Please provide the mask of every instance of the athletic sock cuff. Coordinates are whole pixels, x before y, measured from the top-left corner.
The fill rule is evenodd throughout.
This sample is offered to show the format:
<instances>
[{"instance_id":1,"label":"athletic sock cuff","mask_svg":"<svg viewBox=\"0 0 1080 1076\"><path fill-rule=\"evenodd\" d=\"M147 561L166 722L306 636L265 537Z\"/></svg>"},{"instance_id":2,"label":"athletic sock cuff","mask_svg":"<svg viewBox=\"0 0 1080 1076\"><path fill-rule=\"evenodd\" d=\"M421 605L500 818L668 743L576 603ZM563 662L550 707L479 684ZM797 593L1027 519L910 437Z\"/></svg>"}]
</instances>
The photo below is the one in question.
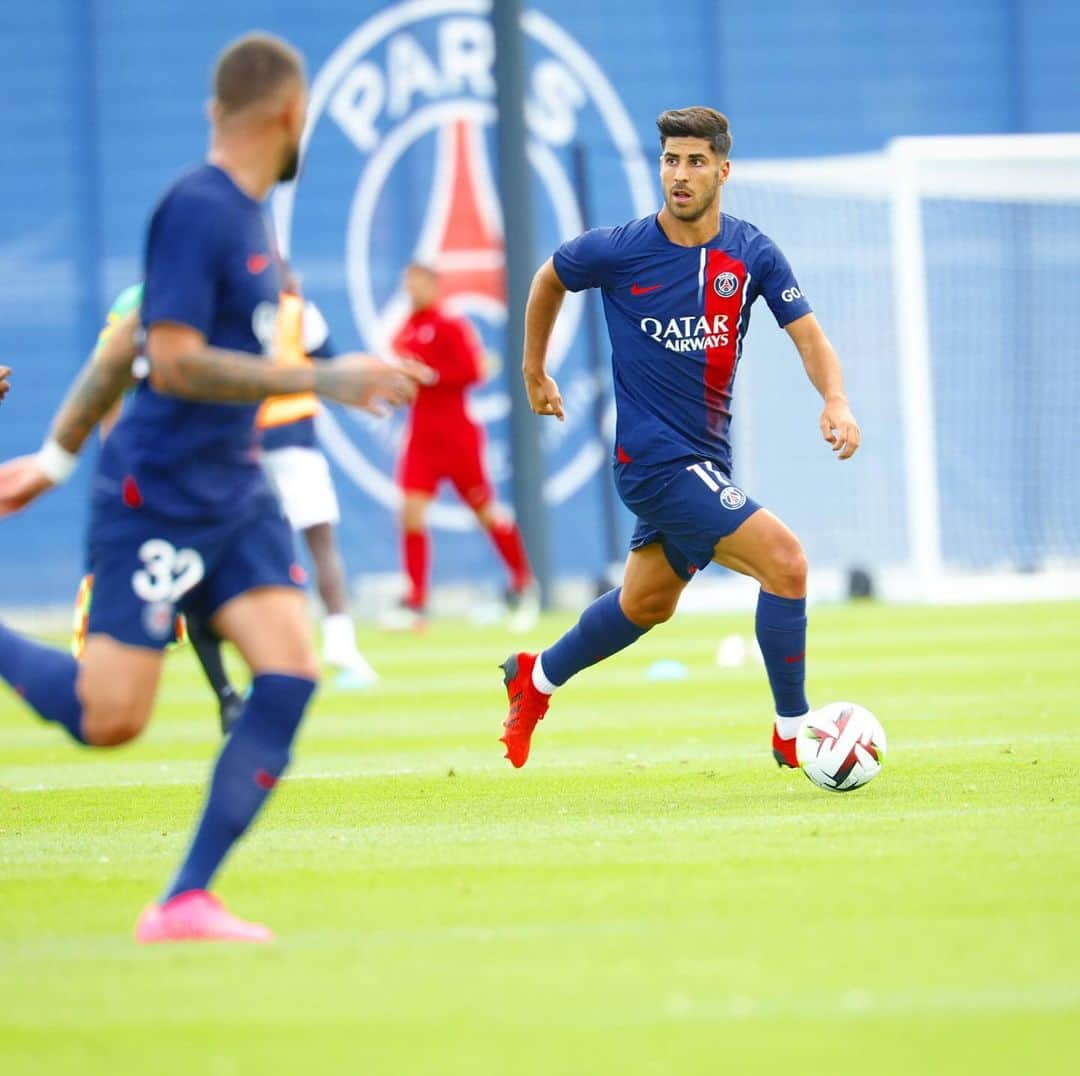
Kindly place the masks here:
<instances>
[{"instance_id":1,"label":"athletic sock cuff","mask_svg":"<svg viewBox=\"0 0 1080 1076\"><path fill-rule=\"evenodd\" d=\"M317 686L314 679L281 674L259 674L253 680L245 712L258 714L260 739L266 744L288 748Z\"/></svg>"},{"instance_id":2,"label":"athletic sock cuff","mask_svg":"<svg viewBox=\"0 0 1080 1076\"><path fill-rule=\"evenodd\" d=\"M778 610L799 611L804 612L806 607L806 598L789 598L776 595L761 589L759 593L759 602L772 606Z\"/></svg>"}]
</instances>

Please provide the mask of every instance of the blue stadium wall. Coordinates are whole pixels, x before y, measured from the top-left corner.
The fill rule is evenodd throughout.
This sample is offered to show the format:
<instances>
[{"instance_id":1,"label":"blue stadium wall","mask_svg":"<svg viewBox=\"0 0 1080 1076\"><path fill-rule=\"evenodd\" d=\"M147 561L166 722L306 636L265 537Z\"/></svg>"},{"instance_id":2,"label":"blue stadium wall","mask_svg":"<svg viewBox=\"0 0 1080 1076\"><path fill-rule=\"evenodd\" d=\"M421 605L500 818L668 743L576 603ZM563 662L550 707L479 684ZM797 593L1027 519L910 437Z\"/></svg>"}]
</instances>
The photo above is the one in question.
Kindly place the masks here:
<instances>
[{"instance_id":1,"label":"blue stadium wall","mask_svg":"<svg viewBox=\"0 0 1080 1076\"><path fill-rule=\"evenodd\" d=\"M339 348L373 344L374 320L391 318L399 269L426 243L450 242L431 178L456 161L471 166L467 194L490 193L491 101L476 55L481 1L421 0L398 4L258 1L11 0L0 6L0 145L0 319L3 361L15 368L12 393L0 412L0 457L34 449L50 414L92 342L111 294L137 278L147 214L171 177L203 154L209 67L224 41L255 26L281 33L298 44L327 91L323 116L313 130L307 169L292 206L278 209L295 264L331 322ZM874 151L895 135L1080 130L1080 6L1062 0L961 0L957 3L760 0L757 4L694 0L673 8L643 0L539 0L530 7L529 56L539 142L535 158L538 260L581 215L573 196L574 146L584 147L588 218L600 223L629 217L655 195L636 155L643 149L651 178L655 115L665 107L696 102L714 103L732 117L737 158ZM594 575L606 558L589 364L589 308L580 306L575 336L566 342L561 378L574 392L579 420L547 441L555 564L558 574ZM23 516L0 523L1 605L67 601L80 568L89 465L74 481ZM399 426L375 427L335 413L336 469L345 509L343 532L350 571L388 571L397 565L393 515L386 498ZM436 579L498 578L483 540L461 524L447 499L437 544ZM505 362L477 397L490 429L491 461L505 495ZM498 369L501 338L496 300L481 275L462 282L463 306L475 314ZM435 124L439 106L453 99L465 121L455 144ZM482 245L497 242L500 223L482 203L470 235ZM465 200L451 206L459 225L476 206Z\"/></svg>"}]
</instances>

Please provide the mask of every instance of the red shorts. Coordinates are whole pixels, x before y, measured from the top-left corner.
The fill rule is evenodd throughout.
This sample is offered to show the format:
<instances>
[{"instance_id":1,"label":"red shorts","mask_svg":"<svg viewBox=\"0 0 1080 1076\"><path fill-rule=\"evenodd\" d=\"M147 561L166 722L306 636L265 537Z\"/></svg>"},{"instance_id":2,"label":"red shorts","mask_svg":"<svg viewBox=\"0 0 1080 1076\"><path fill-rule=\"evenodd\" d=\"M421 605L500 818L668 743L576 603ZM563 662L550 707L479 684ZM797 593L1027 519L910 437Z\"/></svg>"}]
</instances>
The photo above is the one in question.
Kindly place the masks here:
<instances>
[{"instance_id":1,"label":"red shorts","mask_svg":"<svg viewBox=\"0 0 1080 1076\"><path fill-rule=\"evenodd\" d=\"M435 438L411 436L406 443L398 468L398 482L404 493L421 493L433 498L443 480L450 481L463 501L476 511L494 500L494 494L483 463L484 436L482 430L470 424Z\"/></svg>"}]
</instances>

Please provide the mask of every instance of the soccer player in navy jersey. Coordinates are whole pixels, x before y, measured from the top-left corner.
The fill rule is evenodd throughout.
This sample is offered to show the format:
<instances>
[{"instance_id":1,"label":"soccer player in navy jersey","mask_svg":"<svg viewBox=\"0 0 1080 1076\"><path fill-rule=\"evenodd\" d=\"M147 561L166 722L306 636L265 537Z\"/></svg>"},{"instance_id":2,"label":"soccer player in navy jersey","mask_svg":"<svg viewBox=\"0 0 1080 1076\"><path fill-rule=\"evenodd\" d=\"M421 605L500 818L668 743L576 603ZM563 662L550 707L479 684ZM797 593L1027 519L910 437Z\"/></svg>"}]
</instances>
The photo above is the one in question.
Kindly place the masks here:
<instances>
[{"instance_id":1,"label":"soccer player in navy jersey","mask_svg":"<svg viewBox=\"0 0 1080 1076\"><path fill-rule=\"evenodd\" d=\"M139 355L140 332L137 320L143 287L136 285L125 289L114 301L95 347L54 416L46 442L38 453L19 457L0 463L0 517L22 510L45 493L66 481L73 471L79 453L96 426L104 439L120 417L123 395L147 374L145 357ZM206 623L196 616L177 617L177 632L183 620L186 638L191 644L217 698L222 731L228 732L241 713L244 701L227 678L221 653L221 640ZM85 575L78 588L72 654L79 659L84 649L93 589L93 575Z\"/></svg>"},{"instance_id":2,"label":"soccer player in navy jersey","mask_svg":"<svg viewBox=\"0 0 1080 1076\"><path fill-rule=\"evenodd\" d=\"M323 622L323 661L343 670L351 687L367 687L379 677L357 648L353 623L348 613L344 569L333 526L338 516L337 501L326 460L317 447L313 419L319 401L307 393L265 401L258 414L263 462L293 529L302 532L312 555L316 586L328 612ZM105 438L120 417L122 398L146 373L146 359L139 354L138 314L143 292L141 284L127 287L114 301L95 347L51 422L49 440L59 445L67 457L76 458L96 426ZM193 649L218 700L222 732L228 732L243 710L243 699L228 680L221 652L221 639L201 617L189 614L177 626ZM59 472L49 473L49 451L46 446L40 453L0 462L0 517L19 511L67 478L71 469L61 463ZM304 349L315 359L334 357L325 319L314 303L306 302L303 317ZM94 579L88 574L79 586L72 651L76 657L82 656ZM272 353L272 340L264 339L264 348Z\"/></svg>"},{"instance_id":3,"label":"soccer player in navy jersey","mask_svg":"<svg viewBox=\"0 0 1080 1076\"><path fill-rule=\"evenodd\" d=\"M535 724L546 714L552 693L576 673L632 644L653 627L669 619L693 573L714 561L760 582L755 627L774 700L773 754L780 766L796 767L795 733L809 709L805 690L807 561L798 539L781 521L732 483L729 431L733 385L752 304L760 295L797 347L807 375L824 400L819 429L840 460L853 456L861 435L846 397L840 363L780 249L755 226L720 212L721 190L729 175L731 138L726 116L707 107L665 111L658 119L663 207L659 213L618 227L593 229L562 245L535 275L527 304L523 372L530 405L537 414L564 418L560 389L544 368L548 342L566 291L600 288L611 342L617 418L614 468L620 497L637 518L622 584L590 604L572 630L540 654L514 653L503 665L510 708L501 740L514 767L525 765Z\"/></svg>"},{"instance_id":4,"label":"soccer player in navy jersey","mask_svg":"<svg viewBox=\"0 0 1080 1076\"><path fill-rule=\"evenodd\" d=\"M187 854L160 901L147 906L136 925L137 941L228 940L259 942L273 938L268 928L233 917L207 889L230 849L248 828L289 761L293 740L316 685L318 669L289 527L254 453L256 406L271 395L310 392L354 406L407 403L428 372L415 362L396 366L365 355L347 355L315 365L280 361L277 344L268 362L255 329L256 312L267 304L285 307L262 202L276 183L296 176L306 100L306 79L300 54L280 39L254 33L226 48L215 69L209 160L172 184L154 211L147 235L141 316L150 370L102 448L93 485L87 550L96 585L83 660L33 642L0 625L0 675L45 719L60 725L79 743L103 747L125 743L140 733L150 717L176 609L205 615L218 634L234 643L253 674L246 705L215 763L205 805ZM62 446L51 443L51 463L64 462Z\"/></svg>"}]
</instances>

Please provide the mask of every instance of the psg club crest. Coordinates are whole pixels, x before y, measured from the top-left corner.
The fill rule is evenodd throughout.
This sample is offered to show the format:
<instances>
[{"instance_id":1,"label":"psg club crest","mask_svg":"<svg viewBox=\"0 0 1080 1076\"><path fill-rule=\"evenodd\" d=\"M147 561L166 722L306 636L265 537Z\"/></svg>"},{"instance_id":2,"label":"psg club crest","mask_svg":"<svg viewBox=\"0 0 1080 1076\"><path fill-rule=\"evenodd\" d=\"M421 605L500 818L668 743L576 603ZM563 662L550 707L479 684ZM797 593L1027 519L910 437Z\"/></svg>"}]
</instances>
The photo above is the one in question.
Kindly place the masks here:
<instances>
[{"instance_id":1,"label":"psg club crest","mask_svg":"<svg viewBox=\"0 0 1080 1076\"><path fill-rule=\"evenodd\" d=\"M471 392L473 416L486 426L489 468L498 484L509 476L507 376L518 376L520 357L503 355L506 314L503 223L496 187L494 45L487 0L409 0L384 7L341 42L313 78L301 182L279 192L274 207L278 239L328 318L335 346L382 353L410 309L399 284L403 268L416 260L439 271L444 305L471 318L488 350L492 376ZM530 67L527 84L528 162L533 172L535 259L538 266L559 244L584 229L581 196L574 179L575 145L589 146L586 162L597 225L618 223L656 210L653 173L624 107L597 62L550 17L528 10L522 21ZM588 367L583 295L568 295L549 351L549 365L568 404L568 422L544 424L548 470L544 496L551 505L566 502L607 462L609 447L597 434L592 416L598 387ZM321 443L346 474L369 495L388 507L397 504L394 467L405 419L379 420L358 412L336 410L319 416ZM472 520L468 508L450 502L433 504L432 523L445 528L466 529Z\"/></svg>"},{"instance_id":2,"label":"psg club crest","mask_svg":"<svg viewBox=\"0 0 1080 1076\"><path fill-rule=\"evenodd\" d=\"M737 510L743 507L746 503L747 498L744 492L736 486L730 485L726 485L720 495L720 500L722 505L729 510Z\"/></svg>"},{"instance_id":3,"label":"psg club crest","mask_svg":"<svg viewBox=\"0 0 1080 1076\"><path fill-rule=\"evenodd\" d=\"M717 275L714 281L714 289L720 298L728 298L732 296L737 292L739 285L738 277L733 273L728 270Z\"/></svg>"}]
</instances>

